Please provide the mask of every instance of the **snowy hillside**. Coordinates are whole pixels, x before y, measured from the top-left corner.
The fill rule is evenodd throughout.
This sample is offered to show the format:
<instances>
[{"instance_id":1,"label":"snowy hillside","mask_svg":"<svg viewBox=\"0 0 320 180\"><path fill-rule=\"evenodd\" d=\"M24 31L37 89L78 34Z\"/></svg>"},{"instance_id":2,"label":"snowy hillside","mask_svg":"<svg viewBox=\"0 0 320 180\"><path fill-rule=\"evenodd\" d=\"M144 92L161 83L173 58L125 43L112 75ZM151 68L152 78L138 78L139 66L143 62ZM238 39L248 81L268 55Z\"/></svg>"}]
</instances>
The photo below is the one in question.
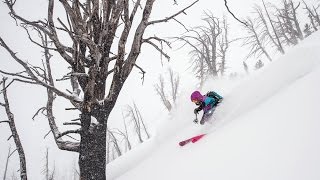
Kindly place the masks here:
<instances>
[{"instance_id":1,"label":"snowy hillside","mask_svg":"<svg viewBox=\"0 0 320 180\"><path fill-rule=\"evenodd\" d=\"M246 80L228 92L224 88L223 83L208 83L205 90L216 90L224 96L225 100L217 109L211 122L202 126L191 123L194 116L192 112L195 107L189 100L189 95L193 89L185 87L185 94L181 96L179 103L184 105L178 108L158 127L156 135L148 141L107 165L107 179L128 180L210 180L214 179L221 180L242 179L249 180L299 180L303 179L314 180L320 180L320 140L320 113L319 109L320 91L319 79L320 75L320 33L315 33L303 42L289 51L285 55ZM210 133L195 144L189 144L183 147L178 146L179 141L201 133Z\"/></svg>"}]
</instances>

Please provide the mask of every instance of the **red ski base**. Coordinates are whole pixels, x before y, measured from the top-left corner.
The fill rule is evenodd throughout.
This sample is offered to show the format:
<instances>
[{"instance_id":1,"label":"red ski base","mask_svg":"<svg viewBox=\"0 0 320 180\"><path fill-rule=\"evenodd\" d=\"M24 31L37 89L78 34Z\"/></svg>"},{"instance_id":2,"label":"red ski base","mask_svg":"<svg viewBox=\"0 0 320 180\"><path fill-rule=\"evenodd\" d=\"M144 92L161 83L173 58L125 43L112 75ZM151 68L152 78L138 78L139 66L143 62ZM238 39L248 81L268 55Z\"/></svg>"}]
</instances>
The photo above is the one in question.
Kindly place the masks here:
<instances>
[{"instance_id":1,"label":"red ski base","mask_svg":"<svg viewBox=\"0 0 320 180\"><path fill-rule=\"evenodd\" d=\"M207 134L201 134L196 136L195 136L180 142L179 143L180 146L184 146L186 144L191 143L189 142L195 143L196 142L204 136Z\"/></svg>"}]
</instances>

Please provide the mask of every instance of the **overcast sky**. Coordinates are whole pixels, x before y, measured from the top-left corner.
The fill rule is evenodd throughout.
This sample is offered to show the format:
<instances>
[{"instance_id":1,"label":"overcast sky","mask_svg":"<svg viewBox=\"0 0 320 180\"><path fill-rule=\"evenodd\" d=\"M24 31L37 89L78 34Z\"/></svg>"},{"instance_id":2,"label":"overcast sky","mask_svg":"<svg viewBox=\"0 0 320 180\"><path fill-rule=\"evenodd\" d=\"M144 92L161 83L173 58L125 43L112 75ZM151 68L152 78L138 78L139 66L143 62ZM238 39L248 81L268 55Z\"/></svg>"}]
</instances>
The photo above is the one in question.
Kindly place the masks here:
<instances>
[{"instance_id":1,"label":"overcast sky","mask_svg":"<svg viewBox=\"0 0 320 180\"><path fill-rule=\"evenodd\" d=\"M167 49L171 59L169 63L163 58L163 67L161 62L160 55L156 50L148 45L143 45L141 54L138 59L137 64L143 68L146 72L144 83L142 86L141 75L138 70L134 70L127 81L109 120L110 125L117 126L122 117L121 113L123 108L134 101L140 109L145 120L150 124L166 112L164 106L161 108L152 105L161 103L154 90L154 85L157 81L159 74L166 72L169 66L180 74L182 83L196 86L197 83L188 69L189 64L188 49L185 48L177 51L173 51L178 47L173 47L173 50ZM28 147L24 149L29 156L27 158L39 163L28 164L30 169L40 169L43 163L45 147L50 147L55 157L68 157L73 164L72 158L76 158L76 154L61 151L57 149L53 142L52 135L44 140L43 137L49 130L47 120L43 117L39 117L34 122L31 118L36 111L41 107L45 106L46 100L46 94L45 89L35 86L16 84L9 89L9 96L12 110L15 115L17 127L22 139L24 145ZM7 8L2 2L0 5L0 18L1 22L0 35L14 51L18 52L18 56L27 61L33 63L39 63L42 57L39 48L28 42L26 34L22 28L17 27L13 19L9 17ZM201 19L204 15L203 11L211 11L216 17L222 17L223 14L227 16L230 27L231 38L236 38L242 36L244 31L240 23L235 20L227 13L223 0L202 0L190 9L186 11L187 15L180 15L177 19L182 22L188 27L193 27L198 25L202 25ZM32 20L42 19L46 17L47 4L47 0L28 0L30 1L17 0L16 7L16 12ZM158 0L155 3L151 17L152 20L167 17L193 2L193 0L176 0L179 5L173 5L173 0ZM184 27L173 21L167 23L159 24L146 30L145 36L153 36L164 37L177 36L184 32ZM260 0L229 0L228 5L235 15L241 19L252 15L252 8L255 2L261 4ZM227 59L228 66L230 67L229 72L242 72L242 62L246 54L243 49L239 44L235 44L230 49ZM10 143L13 148L14 146L11 139L8 143L7 138L10 134L9 129L6 124L0 124L0 177L2 176L7 150ZM63 108L71 107L69 103L61 98L57 98L55 108L57 123L61 125L64 121L65 122L78 117L78 113L74 112L66 112ZM11 58L6 51L0 48L0 68L9 71L17 71L22 70ZM66 71L64 62L59 56L55 56L53 60L55 75L55 79L63 77L62 71ZM64 14L57 0L56 3L57 10L56 17L63 17ZM0 120L6 119L4 111L0 107ZM16 155L12 160L12 168L19 162ZM57 85L63 90L70 87L65 87L65 83L61 83ZM34 171L30 172L32 177L38 177L37 172ZM266 2L280 3L276 0L270 0ZM311 2L315 4L316 0L310 0L306 2ZM66 162L55 160L57 164ZM70 154L74 154L71 159ZM61 126L62 130L66 127ZM2 101L2 95L0 101Z\"/></svg>"}]
</instances>

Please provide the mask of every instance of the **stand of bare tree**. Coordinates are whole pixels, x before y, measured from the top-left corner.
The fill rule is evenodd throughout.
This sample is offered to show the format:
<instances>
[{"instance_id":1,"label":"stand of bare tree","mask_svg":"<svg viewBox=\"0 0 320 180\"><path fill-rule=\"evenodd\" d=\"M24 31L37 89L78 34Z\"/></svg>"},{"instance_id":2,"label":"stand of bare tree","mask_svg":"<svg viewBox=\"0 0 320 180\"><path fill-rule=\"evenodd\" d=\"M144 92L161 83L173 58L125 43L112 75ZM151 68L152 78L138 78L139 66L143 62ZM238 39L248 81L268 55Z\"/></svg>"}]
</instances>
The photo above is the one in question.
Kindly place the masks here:
<instances>
[{"instance_id":1,"label":"stand of bare tree","mask_svg":"<svg viewBox=\"0 0 320 180\"><path fill-rule=\"evenodd\" d=\"M261 7L257 5L254 7L255 13L258 16L254 18L248 18L244 27L247 31L249 35L243 38L243 45L246 45L250 47L250 50L246 58L252 57L259 58L262 54L270 61L272 61L272 57L269 53L269 49L273 47L278 51L283 54L285 53L284 45L295 45L313 32L318 30L318 26L320 25L319 18L317 11L318 8L312 7L311 9L303 0L307 13L310 20L310 24L306 23L303 31L301 29L297 11L301 4L299 1L296 5L292 0L282 0L280 8L270 3L267 3L263 0L262 1L264 12ZM262 62L260 58L256 64L259 68L255 67L258 69L262 67L261 64ZM271 6L273 10L269 10Z\"/></svg>"},{"instance_id":2,"label":"stand of bare tree","mask_svg":"<svg viewBox=\"0 0 320 180\"><path fill-rule=\"evenodd\" d=\"M138 143L143 143L145 139L149 139L151 137L147 127L143 119L139 109L135 103L133 103L133 106L128 105L124 111L123 109L123 117L124 131L122 131L118 129L108 129L107 140L107 163L111 162L111 161L120 156L126 151L131 150L132 146L135 144L131 142L134 136L136 136L138 141Z\"/></svg>"}]
</instances>

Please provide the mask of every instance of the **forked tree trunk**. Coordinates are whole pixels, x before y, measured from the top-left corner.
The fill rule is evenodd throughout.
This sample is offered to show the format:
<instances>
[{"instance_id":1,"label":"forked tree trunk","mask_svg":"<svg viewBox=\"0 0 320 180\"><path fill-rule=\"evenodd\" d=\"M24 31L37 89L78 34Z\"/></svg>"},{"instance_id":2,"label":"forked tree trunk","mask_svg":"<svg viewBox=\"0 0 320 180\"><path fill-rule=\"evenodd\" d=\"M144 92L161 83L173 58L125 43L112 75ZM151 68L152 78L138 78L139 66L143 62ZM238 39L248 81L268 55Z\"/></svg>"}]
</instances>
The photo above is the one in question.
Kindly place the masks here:
<instances>
[{"instance_id":1,"label":"forked tree trunk","mask_svg":"<svg viewBox=\"0 0 320 180\"><path fill-rule=\"evenodd\" d=\"M23 82L38 84L46 88L48 92L47 115L50 127L55 139L57 146L61 149L75 152L79 152L80 180L106 180L106 143L107 121L110 113L114 107L124 83L129 76L133 68L137 66L144 74L144 72L136 63L138 57L141 51L141 47L143 43L148 43L155 47L161 54L165 54L159 46L151 41L157 41L162 44L166 40L156 37L143 37L145 31L148 26L166 22L185 12L189 8L200 0L195 0L193 3L171 16L157 20L149 21L149 19L155 0L147 0L142 3L140 0L132 1L129 9L130 0L91 0L81 1L77 0L73 1L65 0L48 0L48 16L46 21L30 21L17 14L13 7L16 1L10 0L4 0L10 11L10 15L17 21L21 21L28 33L30 40L37 45L44 49L47 67L43 69L34 66L27 63L18 57L3 40L0 35L0 45L8 51L14 60L20 64L28 75L19 75ZM69 130L61 133L55 122L55 118L52 111L52 106L54 98L54 93L70 101L75 107L81 111L81 129ZM55 87L49 60L52 56L49 51L56 51L68 63L71 68L69 75L77 78L71 78L73 91L72 95L67 94ZM58 18L59 23L64 27L59 29L55 24L54 3L59 1L66 11L69 28ZM81 143L62 140L62 137L70 133L80 133L81 139ZM58 30L62 30L68 33L69 37L67 41L72 40L72 47L63 44L60 40ZM35 42L31 39L28 28L38 31L42 43ZM135 29L132 28L139 6L142 9L141 16ZM22 179L26 178L25 164L20 170ZM95 125L91 120L91 116L95 117L99 123ZM105 83L107 79L112 81L108 87ZM112 47L118 47L117 51L111 52ZM132 39L131 46L127 42L127 38ZM19 156L22 149L17 145ZM83 93L83 98L78 97L81 92ZM121 34L117 41L116 34ZM42 70L44 74L39 73L38 69ZM109 88L108 95L105 94ZM13 72L12 76L16 76Z\"/></svg>"}]
</instances>

